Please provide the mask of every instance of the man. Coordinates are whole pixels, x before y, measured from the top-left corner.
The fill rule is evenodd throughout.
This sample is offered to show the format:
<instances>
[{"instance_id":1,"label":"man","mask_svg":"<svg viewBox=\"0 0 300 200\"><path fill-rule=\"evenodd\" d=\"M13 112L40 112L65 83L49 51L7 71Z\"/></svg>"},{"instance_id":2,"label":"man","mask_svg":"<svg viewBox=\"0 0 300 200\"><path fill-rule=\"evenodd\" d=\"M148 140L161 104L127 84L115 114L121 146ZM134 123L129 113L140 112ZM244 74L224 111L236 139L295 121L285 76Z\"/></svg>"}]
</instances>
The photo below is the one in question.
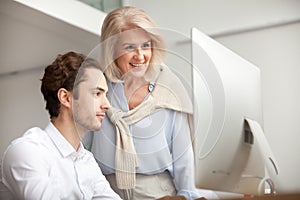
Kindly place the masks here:
<instances>
[{"instance_id":1,"label":"man","mask_svg":"<svg viewBox=\"0 0 300 200\"><path fill-rule=\"evenodd\" d=\"M121 199L110 187L97 164L92 154L85 149L81 143L81 139L88 130L92 131L99 130L106 111L110 106L106 97L107 89L106 81L101 70L95 61L79 53L69 52L63 55L58 55L54 62L47 67L42 79L41 90L46 102L46 108L49 112L51 120L47 127L43 130L37 127L30 129L21 137L13 141L4 153L2 164L2 181L16 199L117 199Z\"/></svg>"}]
</instances>

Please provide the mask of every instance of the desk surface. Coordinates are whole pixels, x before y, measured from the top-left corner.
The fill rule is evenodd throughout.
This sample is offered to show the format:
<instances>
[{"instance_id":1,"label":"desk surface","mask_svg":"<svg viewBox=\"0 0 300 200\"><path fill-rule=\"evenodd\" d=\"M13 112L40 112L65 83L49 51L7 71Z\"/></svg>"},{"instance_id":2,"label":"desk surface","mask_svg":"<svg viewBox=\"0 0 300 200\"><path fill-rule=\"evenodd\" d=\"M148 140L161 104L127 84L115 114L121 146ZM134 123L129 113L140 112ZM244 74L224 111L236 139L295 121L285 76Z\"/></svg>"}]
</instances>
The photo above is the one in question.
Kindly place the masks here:
<instances>
[{"instance_id":1,"label":"desk surface","mask_svg":"<svg viewBox=\"0 0 300 200\"><path fill-rule=\"evenodd\" d=\"M300 200L300 193L298 194L290 194L272 195L267 195L254 197L242 198L222 198L220 199L229 200ZM182 196L168 196L164 197L159 199L160 200L182 200L186 199ZM201 199L195 199L198 200L206 200L203 198L199 198Z\"/></svg>"},{"instance_id":2,"label":"desk surface","mask_svg":"<svg viewBox=\"0 0 300 200\"><path fill-rule=\"evenodd\" d=\"M298 194L288 194L272 195L267 195L254 197L244 198L224 198L224 200L226 199L227 200L248 200L246 199L253 200L300 200L300 193Z\"/></svg>"}]
</instances>

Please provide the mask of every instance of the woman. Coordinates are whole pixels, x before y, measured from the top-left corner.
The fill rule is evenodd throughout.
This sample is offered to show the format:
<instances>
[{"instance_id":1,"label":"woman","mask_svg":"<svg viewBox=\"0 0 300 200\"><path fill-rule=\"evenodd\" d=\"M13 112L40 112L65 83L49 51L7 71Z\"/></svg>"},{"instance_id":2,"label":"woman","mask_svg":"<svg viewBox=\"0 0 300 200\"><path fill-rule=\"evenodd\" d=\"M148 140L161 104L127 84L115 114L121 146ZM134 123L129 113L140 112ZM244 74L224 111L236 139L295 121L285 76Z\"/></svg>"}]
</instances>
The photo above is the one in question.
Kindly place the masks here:
<instances>
[{"instance_id":1,"label":"woman","mask_svg":"<svg viewBox=\"0 0 300 200\"><path fill-rule=\"evenodd\" d=\"M192 106L187 94L179 79L162 63L165 52L164 42L155 29L156 25L153 21L143 10L132 7L123 7L112 11L108 14L103 23L101 35L101 59L106 67L104 72L108 80L109 91L107 95L112 107L108 113L108 117L103 122L102 130L97 132L90 132L85 139L86 146L93 152L98 163L113 189L124 199L153 199L165 196L182 195L189 199L199 198L194 186L194 163L188 116L192 113Z\"/></svg>"}]
</instances>

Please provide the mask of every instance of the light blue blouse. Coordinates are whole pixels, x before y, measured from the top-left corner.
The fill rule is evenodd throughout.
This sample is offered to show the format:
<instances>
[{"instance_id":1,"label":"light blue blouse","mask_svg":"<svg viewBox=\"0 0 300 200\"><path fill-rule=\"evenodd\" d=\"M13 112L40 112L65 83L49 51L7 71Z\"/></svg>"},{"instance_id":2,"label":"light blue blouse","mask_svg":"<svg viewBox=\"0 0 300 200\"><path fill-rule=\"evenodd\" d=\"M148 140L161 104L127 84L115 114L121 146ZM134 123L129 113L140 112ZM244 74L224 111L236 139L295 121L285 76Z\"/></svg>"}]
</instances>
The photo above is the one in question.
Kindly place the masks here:
<instances>
[{"instance_id":1,"label":"light blue blouse","mask_svg":"<svg viewBox=\"0 0 300 200\"><path fill-rule=\"evenodd\" d=\"M193 152L190 135L190 131L187 118L187 114L168 109L161 109L134 124L129 126L137 154L138 160L138 166L135 172L149 175L163 172L168 170L174 179L175 186L179 195L183 195L195 198L199 197L194 186L194 165ZM115 127L106 116L102 123L102 127L100 131L87 133L83 141L86 147L92 151L103 173L105 175L114 173L115 159ZM113 83L108 80L108 92L107 96L112 106L120 109L125 112L129 110L122 83Z\"/></svg>"}]
</instances>

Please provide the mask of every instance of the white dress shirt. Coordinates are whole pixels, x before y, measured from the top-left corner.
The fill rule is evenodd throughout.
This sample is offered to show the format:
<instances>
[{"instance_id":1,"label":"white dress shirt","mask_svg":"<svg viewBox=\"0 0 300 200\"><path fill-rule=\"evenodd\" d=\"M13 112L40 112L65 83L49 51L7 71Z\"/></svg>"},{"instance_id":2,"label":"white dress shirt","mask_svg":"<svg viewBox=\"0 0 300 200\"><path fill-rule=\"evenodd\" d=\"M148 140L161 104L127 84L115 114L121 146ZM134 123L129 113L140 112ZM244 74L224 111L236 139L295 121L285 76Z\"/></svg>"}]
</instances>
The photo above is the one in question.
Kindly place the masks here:
<instances>
[{"instance_id":1,"label":"white dress shirt","mask_svg":"<svg viewBox=\"0 0 300 200\"><path fill-rule=\"evenodd\" d=\"M59 132L51 122L44 131L39 128L33 128L29 130L21 137L13 141L4 153L2 163L2 181L11 192L19 199L49 199L53 200L60 199L119 199L121 198L111 189L109 184L103 175L92 154L81 145L77 152Z\"/></svg>"}]
</instances>

